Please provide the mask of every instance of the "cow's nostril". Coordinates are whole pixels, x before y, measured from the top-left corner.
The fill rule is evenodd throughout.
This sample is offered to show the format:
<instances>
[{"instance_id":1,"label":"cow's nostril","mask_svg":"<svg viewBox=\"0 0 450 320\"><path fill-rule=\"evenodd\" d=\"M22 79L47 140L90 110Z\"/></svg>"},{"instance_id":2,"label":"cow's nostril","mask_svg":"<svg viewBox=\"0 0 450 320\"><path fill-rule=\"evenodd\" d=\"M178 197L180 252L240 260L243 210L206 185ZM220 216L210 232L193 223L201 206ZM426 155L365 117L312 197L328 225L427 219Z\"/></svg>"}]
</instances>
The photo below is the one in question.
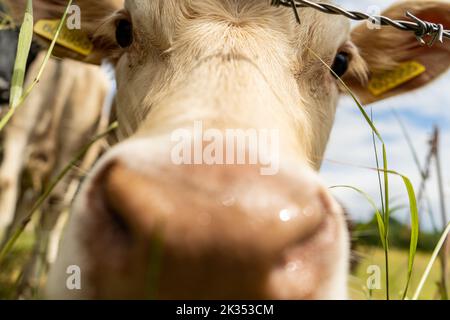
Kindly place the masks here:
<instances>
[{"instance_id":1,"label":"cow's nostril","mask_svg":"<svg viewBox=\"0 0 450 320\"><path fill-rule=\"evenodd\" d=\"M123 197L121 195L121 188L130 186L120 164L116 163L112 163L104 169L100 175L96 179L89 195L89 202L91 207L98 217L102 225L110 228L111 233L119 237L129 243L133 242L134 235L134 231L129 221L130 209L125 206Z\"/></svg>"},{"instance_id":2,"label":"cow's nostril","mask_svg":"<svg viewBox=\"0 0 450 320\"><path fill-rule=\"evenodd\" d=\"M146 175L128 167L121 162L115 161L110 164L103 169L101 174L97 176L91 188L91 203L95 206L94 212L99 210L107 213L109 223L112 224L117 231L131 239L142 236L146 237L150 235L154 229L159 226L162 219L164 210L161 210L160 202L153 199L159 193L158 188L158 184Z\"/></svg>"},{"instance_id":3,"label":"cow's nostril","mask_svg":"<svg viewBox=\"0 0 450 320\"><path fill-rule=\"evenodd\" d=\"M104 193L106 194L103 194L105 203L105 208L115 229L119 231L121 233L130 237L132 236L131 228L127 222L124 217L124 213L119 211L121 209L117 208L114 204L114 201L111 201L110 195L108 193Z\"/></svg>"}]
</instances>

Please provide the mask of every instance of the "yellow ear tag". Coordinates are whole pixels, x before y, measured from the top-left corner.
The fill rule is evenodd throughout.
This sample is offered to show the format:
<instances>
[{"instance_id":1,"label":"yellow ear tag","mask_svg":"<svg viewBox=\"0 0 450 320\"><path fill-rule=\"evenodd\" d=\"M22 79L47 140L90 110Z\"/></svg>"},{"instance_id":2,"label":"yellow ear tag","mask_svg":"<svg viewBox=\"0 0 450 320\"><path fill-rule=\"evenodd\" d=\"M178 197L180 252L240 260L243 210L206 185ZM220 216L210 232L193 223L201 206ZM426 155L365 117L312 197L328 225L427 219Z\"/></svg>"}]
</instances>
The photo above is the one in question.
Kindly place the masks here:
<instances>
[{"instance_id":1,"label":"yellow ear tag","mask_svg":"<svg viewBox=\"0 0 450 320\"><path fill-rule=\"evenodd\" d=\"M67 28L66 24L64 24L58 37L56 43L59 45L78 53L82 55L87 56L91 53L93 49L93 45L86 34L81 30L76 30L78 29L71 30ZM40 20L35 24L34 28L34 32L38 35L48 40L52 41L57 30L60 22L60 20Z\"/></svg>"},{"instance_id":2,"label":"yellow ear tag","mask_svg":"<svg viewBox=\"0 0 450 320\"><path fill-rule=\"evenodd\" d=\"M383 72L373 75L369 83L368 88L371 93L375 96L379 96L391 90L396 88L405 83L417 77L422 74L426 71L426 67L416 61L410 61L399 64L395 69Z\"/></svg>"}]
</instances>

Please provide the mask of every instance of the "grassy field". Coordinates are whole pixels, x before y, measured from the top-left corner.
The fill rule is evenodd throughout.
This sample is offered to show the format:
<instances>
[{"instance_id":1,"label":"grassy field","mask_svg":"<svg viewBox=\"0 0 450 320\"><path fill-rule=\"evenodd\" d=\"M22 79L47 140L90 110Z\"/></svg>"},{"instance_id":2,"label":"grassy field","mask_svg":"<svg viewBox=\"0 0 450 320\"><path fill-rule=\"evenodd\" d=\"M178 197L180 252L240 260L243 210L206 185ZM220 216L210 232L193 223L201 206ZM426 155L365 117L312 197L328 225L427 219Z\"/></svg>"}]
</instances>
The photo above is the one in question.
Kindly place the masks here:
<instances>
[{"instance_id":1,"label":"grassy field","mask_svg":"<svg viewBox=\"0 0 450 320\"><path fill-rule=\"evenodd\" d=\"M384 252L382 249L373 247L358 247L357 252L363 257L350 279L350 295L352 299L385 299L386 295L384 267ZM390 276L389 277L391 299L400 299L406 283L408 258L408 252L404 250L399 250L394 248L390 250L389 259ZM431 253L418 251L415 258L414 268L409 291L407 296L411 298L430 259ZM427 280L420 296L420 299L436 299L438 288L436 284L440 277L440 266L438 260L432 270ZM382 278L380 290L373 290L371 297L366 287L366 282L371 273L366 272L370 265L380 266Z\"/></svg>"},{"instance_id":2,"label":"grassy field","mask_svg":"<svg viewBox=\"0 0 450 320\"><path fill-rule=\"evenodd\" d=\"M23 235L17 243L12 250L11 254L8 255L4 263L0 267L0 299L15 299L14 293L17 279L20 277L20 273L23 267L30 256L32 247L34 242L34 238L31 233L24 233Z\"/></svg>"}]
</instances>

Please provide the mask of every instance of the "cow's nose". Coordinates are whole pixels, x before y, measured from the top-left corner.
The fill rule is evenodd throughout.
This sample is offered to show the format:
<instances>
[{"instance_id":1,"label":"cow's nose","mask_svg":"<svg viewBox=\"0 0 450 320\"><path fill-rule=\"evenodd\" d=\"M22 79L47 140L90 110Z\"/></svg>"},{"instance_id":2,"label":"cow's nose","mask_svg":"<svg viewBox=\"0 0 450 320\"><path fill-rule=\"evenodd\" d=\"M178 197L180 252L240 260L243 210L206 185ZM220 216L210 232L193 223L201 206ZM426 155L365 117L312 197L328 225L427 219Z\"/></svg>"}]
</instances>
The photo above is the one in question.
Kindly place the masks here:
<instances>
[{"instance_id":1,"label":"cow's nose","mask_svg":"<svg viewBox=\"0 0 450 320\"><path fill-rule=\"evenodd\" d=\"M221 166L193 165L162 167L142 172L128 167L121 163L113 163L106 172L102 187L103 201L106 208L119 214L139 232L153 232L158 228L163 228L174 245L185 246L187 240L196 250L205 245L210 246L213 239L214 245L233 248L237 247L264 252L276 252L291 241L297 241L311 234L319 225L324 218L325 210L320 193L321 189L310 180L296 185L290 176L262 176L256 166Z\"/></svg>"},{"instance_id":2,"label":"cow's nose","mask_svg":"<svg viewBox=\"0 0 450 320\"><path fill-rule=\"evenodd\" d=\"M92 186L91 210L106 212L115 224L132 239L160 239L163 247L161 278L158 282L160 298L237 298L267 298L270 274L274 269L287 263L286 252L302 245L317 234L335 209L324 189L318 182L313 172L306 169L296 174L278 174L274 176L262 176L258 167L250 165L230 166L185 165L181 166L165 165L138 168L116 161L105 168ZM327 241L334 242L332 231Z\"/></svg>"}]
</instances>

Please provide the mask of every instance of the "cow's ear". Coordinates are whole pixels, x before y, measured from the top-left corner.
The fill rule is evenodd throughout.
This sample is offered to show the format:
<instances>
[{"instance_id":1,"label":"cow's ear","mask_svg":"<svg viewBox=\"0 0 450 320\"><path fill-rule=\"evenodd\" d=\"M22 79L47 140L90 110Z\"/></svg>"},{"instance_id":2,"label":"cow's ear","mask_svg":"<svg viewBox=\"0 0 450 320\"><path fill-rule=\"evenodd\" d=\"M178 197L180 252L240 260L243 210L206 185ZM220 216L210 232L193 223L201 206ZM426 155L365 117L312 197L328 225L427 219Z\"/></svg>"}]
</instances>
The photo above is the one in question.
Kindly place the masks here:
<instances>
[{"instance_id":1,"label":"cow's ear","mask_svg":"<svg viewBox=\"0 0 450 320\"><path fill-rule=\"evenodd\" d=\"M69 58L95 64L100 64L104 57L108 57L111 52L117 47L115 41L115 20L116 12L123 8L124 0L102 0L98 1L86 0L78 0L73 2L80 10L71 10L68 19L71 23L75 22L77 18L80 18L80 29L68 30L67 28L61 33L53 54L58 57L63 58ZM50 45L51 33L49 30L55 30L57 26L57 22L61 19L68 3L68 0L33 0L33 10L35 26L35 38L45 47ZM22 21L26 4L26 0L7 0L7 3L18 23Z\"/></svg>"},{"instance_id":2,"label":"cow's ear","mask_svg":"<svg viewBox=\"0 0 450 320\"><path fill-rule=\"evenodd\" d=\"M444 39L444 43L436 42L433 46L421 45L412 32L403 31L387 26L380 29L370 29L365 23L352 30L352 41L359 48L359 53L366 62L369 70L369 82L363 84L355 78L344 79L363 103L367 104L404 93L421 87L431 82L450 68L450 39ZM416 0L400 2L386 10L382 15L399 20L407 20L405 15L408 11L420 19L443 25L445 30L450 28L450 2L434 0ZM424 41L431 41L427 37Z\"/></svg>"}]
</instances>

